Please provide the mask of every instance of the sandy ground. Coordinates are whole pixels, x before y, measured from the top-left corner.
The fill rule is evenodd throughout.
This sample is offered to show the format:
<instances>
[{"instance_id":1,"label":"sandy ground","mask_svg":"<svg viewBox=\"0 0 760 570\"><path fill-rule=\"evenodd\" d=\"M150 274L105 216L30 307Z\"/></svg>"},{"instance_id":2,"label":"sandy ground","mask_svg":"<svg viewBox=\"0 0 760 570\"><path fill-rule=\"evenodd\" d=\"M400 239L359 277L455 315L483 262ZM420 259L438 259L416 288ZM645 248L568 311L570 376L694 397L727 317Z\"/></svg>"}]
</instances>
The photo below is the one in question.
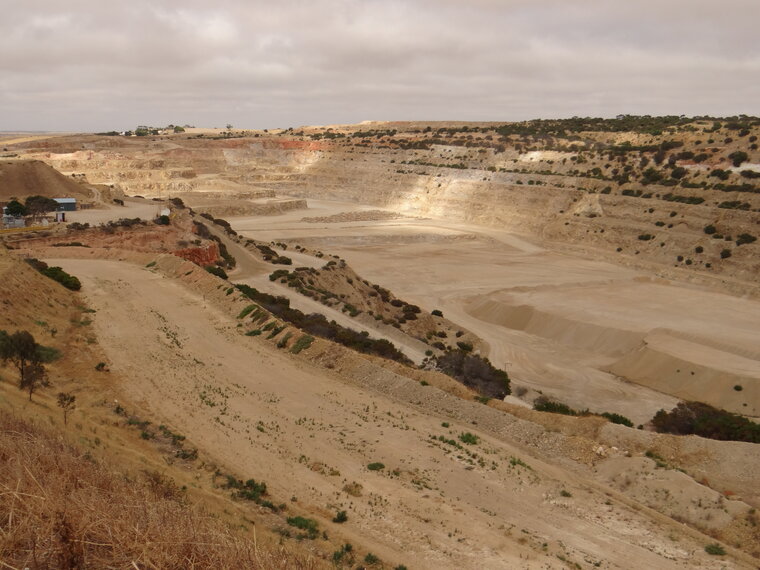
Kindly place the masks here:
<instances>
[{"instance_id":1,"label":"sandy ground","mask_svg":"<svg viewBox=\"0 0 760 570\"><path fill-rule=\"evenodd\" d=\"M288 240L342 256L363 277L386 287L404 299L428 310L441 309L447 317L482 337L489 344L488 357L509 372L515 383L555 397L575 407L622 413L637 423L645 423L659 409L673 407L679 398L701 400L749 416L760 416L760 303L670 281L614 265L550 251L524 238L502 231L429 219L415 219L328 223L305 223L301 211L267 218L237 218L230 221L245 236L268 240ZM309 200L308 217L324 217L376 208L347 203Z\"/></svg>"},{"instance_id":2,"label":"sandy ground","mask_svg":"<svg viewBox=\"0 0 760 570\"><path fill-rule=\"evenodd\" d=\"M384 560L414 568L566 568L568 564L609 568L648 568L739 568L733 561L706 556L703 542L676 524L619 501L615 494L583 478L583 466L557 465L533 456L507 438L528 428L512 423L501 437L482 430L463 411L458 418L442 417L428 409L425 393L462 408L507 419L504 415L479 404L459 401L413 382L399 381L412 394L413 404L370 390L357 381L341 379L276 350L263 339L241 336L234 319L207 305L205 299L177 283L136 265L109 261L49 259L81 278L97 337L110 360L111 370L126 380L121 387L125 398L152 418L169 424L208 454L243 477L266 480L275 502L289 502L290 509L311 512L330 533L361 541ZM454 446L431 437L456 440L466 430L480 437L478 444ZM347 509L350 521L340 527L327 522L337 509ZM352 481L362 484L361 496L350 496L341 489ZM382 462L386 468L372 472L365 467L371 462Z\"/></svg>"},{"instance_id":3,"label":"sandy ground","mask_svg":"<svg viewBox=\"0 0 760 570\"><path fill-rule=\"evenodd\" d=\"M162 209L166 207L165 205L155 202L137 199L126 199L124 206L116 205L105 205L101 206L96 209L78 210L73 212L66 212L66 219L67 223L79 222L95 225L122 218L140 218L146 220L152 220L157 217Z\"/></svg>"},{"instance_id":4,"label":"sandy ground","mask_svg":"<svg viewBox=\"0 0 760 570\"><path fill-rule=\"evenodd\" d=\"M487 342L489 359L508 371L515 385L542 391L578 408L622 413L638 423L648 421L658 409L673 407L678 400L662 392L627 382L601 368L615 361L592 341L603 337L612 346L616 334L627 342L626 350L643 342L643 334L637 336L632 345L625 324L607 323L591 333L587 330L565 331L563 337L552 336L559 315L551 312L543 329L526 331L499 316L495 308L478 306L485 300L498 301L505 291L543 291L560 306L567 288L596 287L613 293L622 284L635 285L642 276L636 272L608 264L552 253L522 237L503 232L427 219L345 223L302 223L303 212L294 212L281 216L251 219L241 218L232 219L233 226L245 236L268 240L286 239L344 257L359 274L390 289L402 298L428 310L439 309L450 319L469 329ZM329 216L341 212L371 209L353 204L309 200L309 216ZM605 306L594 307L594 296L578 318L581 324L590 317L604 320ZM639 310L621 294L616 300L632 314Z\"/></svg>"}]
</instances>

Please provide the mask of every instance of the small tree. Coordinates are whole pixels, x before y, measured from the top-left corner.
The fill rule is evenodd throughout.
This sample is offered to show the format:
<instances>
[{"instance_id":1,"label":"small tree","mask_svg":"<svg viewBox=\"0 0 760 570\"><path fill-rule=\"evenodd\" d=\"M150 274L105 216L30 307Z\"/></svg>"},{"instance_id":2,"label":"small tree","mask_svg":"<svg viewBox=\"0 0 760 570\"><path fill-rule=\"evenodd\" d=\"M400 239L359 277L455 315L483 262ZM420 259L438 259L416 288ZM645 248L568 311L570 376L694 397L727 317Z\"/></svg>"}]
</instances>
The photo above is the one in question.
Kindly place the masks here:
<instances>
[{"instance_id":1,"label":"small tree","mask_svg":"<svg viewBox=\"0 0 760 570\"><path fill-rule=\"evenodd\" d=\"M36 363L40 364L40 357L37 348L38 346L32 334L27 331L18 331L10 335L3 331L0 335L0 358L5 363L9 361L18 370L20 377L20 384L24 384L27 375L31 367Z\"/></svg>"},{"instance_id":2,"label":"small tree","mask_svg":"<svg viewBox=\"0 0 760 570\"><path fill-rule=\"evenodd\" d=\"M55 200L44 196L36 195L27 197L25 201L25 205L28 210L29 214L36 218L40 218L49 212L57 210L59 205Z\"/></svg>"},{"instance_id":3,"label":"small tree","mask_svg":"<svg viewBox=\"0 0 760 570\"><path fill-rule=\"evenodd\" d=\"M733 166L738 167L749 158L747 153L743 151L736 151L728 155L728 158L731 159Z\"/></svg>"},{"instance_id":4,"label":"small tree","mask_svg":"<svg viewBox=\"0 0 760 570\"><path fill-rule=\"evenodd\" d=\"M39 388L46 387L50 385L47 375L47 372L43 364L39 362L34 362L28 366L24 376L19 382L19 389L29 391L29 399L31 402L33 393Z\"/></svg>"},{"instance_id":5,"label":"small tree","mask_svg":"<svg viewBox=\"0 0 760 570\"><path fill-rule=\"evenodd\" d=\"M76 397L70 393L60 392L57 397L57 405L61 408L63 412L64 422L65 426L67 423L67 417L68 413L72 411L76 407L75 403Z\"/></svg>"},{"instance_id":6,"label":"small tree","mask_svg":"<svg viewBox=\"0 0 760 570\"><path fill-rule=\"evenodd\" d=\"M6 206L6 210L8 215L16 217L21 217L27 215L28 211L26 207L23 204L16 200L11 200Z\"/></svg>"}]
</instances>

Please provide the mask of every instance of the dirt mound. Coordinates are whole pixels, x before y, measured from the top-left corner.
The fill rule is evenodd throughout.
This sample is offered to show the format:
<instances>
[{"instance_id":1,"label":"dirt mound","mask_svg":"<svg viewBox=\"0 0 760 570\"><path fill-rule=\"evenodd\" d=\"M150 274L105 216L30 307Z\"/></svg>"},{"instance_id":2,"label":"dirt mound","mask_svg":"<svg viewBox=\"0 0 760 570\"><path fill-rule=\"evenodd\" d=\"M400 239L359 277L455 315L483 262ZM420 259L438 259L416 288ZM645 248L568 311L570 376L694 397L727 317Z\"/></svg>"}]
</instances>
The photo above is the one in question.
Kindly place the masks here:
<instances>
[{"instance_id":1,"label":"dirt mound","mask_svg":"<svg viewBox=\"0 0 760 570\"><path fill-rule=\"evenodd\" d=\"M90 199L91 195L89 188L62 174L42 161L34 160L20 160L18 161L0 161L0 200L6 201L14 197L21 198L31 195L41 195L51 197L72 197L80 199Z\"/></svg>"},{"instance_id":2,"label":"dirt mound","mask_svg":"<svg viewBox=\"0 0 760 570\"><path fill-rule=\"evenodd\" d=\"M657 332L647 336L646 340L636 350L632 351L609 367L610 372L641 384L661 390L667 387L667 392L683 399L701 401L735 413L752 416L760 416L760 374L757 361L709 347L704 344L691 342L672 336L665 332Z\"/></svg>"}]
</instances>

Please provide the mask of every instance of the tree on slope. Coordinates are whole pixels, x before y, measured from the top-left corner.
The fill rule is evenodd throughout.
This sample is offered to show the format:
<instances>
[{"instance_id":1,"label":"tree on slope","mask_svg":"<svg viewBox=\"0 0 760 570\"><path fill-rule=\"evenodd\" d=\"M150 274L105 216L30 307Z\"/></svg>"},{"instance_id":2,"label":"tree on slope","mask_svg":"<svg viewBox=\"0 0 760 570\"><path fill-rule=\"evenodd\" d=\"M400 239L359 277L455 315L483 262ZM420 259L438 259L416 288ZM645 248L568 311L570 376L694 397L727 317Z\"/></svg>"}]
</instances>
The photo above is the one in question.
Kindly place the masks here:
<instances>
[{"instance_id":1,"label":"tree on slope","mask_svg":"<svg viewBox=\"0 0 760 570\"><path fill-rule=\"evenodd\" d=\"M31 333L27 331L18 331L9 335L4 331L0 331L0 359L5 363L9 362L19 371L19 389L28 390L31 399L34 391L41 387L48 386L47 372L43 364L43 354Z\"/></svg>"}]
</instances>

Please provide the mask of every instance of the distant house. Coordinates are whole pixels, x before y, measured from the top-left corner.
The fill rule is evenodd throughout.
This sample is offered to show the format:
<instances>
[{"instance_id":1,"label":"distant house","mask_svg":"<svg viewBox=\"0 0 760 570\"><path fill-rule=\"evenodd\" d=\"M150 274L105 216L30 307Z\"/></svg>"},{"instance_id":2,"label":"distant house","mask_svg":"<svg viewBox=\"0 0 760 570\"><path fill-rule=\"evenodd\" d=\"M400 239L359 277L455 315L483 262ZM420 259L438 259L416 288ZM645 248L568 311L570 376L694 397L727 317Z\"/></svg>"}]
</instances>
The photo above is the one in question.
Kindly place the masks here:
<instances>
[{"instance_id":1,"label":"distant house","mask_svg":"<svg viewBox=\"0 0 760 570\"><path fill-rule=\"evenodd\" d=\"M74 198L52 198L58 203L58 207L57 211L77 211L77 200Z\"/></svg>"}]
</instances>

